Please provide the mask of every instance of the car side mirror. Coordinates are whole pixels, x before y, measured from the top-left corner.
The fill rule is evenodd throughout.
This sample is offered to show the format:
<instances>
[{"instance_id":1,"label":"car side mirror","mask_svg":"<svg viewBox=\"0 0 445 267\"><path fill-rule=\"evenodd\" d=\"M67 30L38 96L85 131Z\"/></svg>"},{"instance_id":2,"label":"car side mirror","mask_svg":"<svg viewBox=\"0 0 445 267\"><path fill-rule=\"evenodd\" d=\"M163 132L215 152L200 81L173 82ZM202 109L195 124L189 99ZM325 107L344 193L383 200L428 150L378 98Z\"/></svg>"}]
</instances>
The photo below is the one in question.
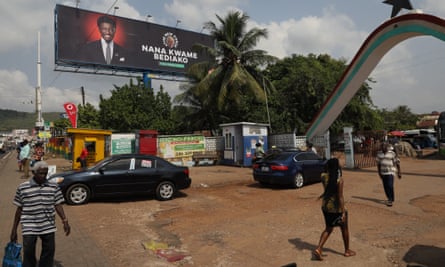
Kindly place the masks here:
<instances>
[{"instance_id":1,"label":"car side mirror","mask_svg":"<svg viewBox=\"0 0 445 267\"><path fill-rule=\"evenodd\" d=\"M99 173L103 175L105 170L105 168L103 167L101 168L99 168Z\"/></svg>"}]
</instances>

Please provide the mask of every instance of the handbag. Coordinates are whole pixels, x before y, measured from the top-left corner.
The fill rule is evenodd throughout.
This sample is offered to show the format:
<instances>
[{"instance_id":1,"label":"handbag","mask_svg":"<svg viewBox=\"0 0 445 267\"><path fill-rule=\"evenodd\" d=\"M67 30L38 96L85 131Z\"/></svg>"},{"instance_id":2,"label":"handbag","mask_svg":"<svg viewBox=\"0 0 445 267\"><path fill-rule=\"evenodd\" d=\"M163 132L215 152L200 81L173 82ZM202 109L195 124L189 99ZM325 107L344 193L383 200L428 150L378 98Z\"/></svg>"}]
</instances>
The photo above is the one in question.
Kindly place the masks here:
<instances>
[{"instance_id":1,"label":"handbag","mask_svg":"<svg viewBox=\"0 0 445 267\"><path fill-rule=\"evenodd\" d=\"M22 267L22 263L21 254L22 245L13 242L9 242L5 248L5 252L2 263L2 267Z\"/></svg>"}]
</instances>

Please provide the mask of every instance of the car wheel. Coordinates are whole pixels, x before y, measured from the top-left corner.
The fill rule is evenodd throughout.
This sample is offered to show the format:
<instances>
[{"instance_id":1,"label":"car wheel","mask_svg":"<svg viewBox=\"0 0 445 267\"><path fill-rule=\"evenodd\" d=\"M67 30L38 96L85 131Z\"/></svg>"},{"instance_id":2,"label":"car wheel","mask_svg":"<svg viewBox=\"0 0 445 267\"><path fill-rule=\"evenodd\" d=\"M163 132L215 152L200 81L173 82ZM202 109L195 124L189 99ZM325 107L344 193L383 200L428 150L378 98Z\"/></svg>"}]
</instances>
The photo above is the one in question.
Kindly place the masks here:
<instances>
[{"instance_id":1,"label":"car wheel","mask_svg":"<svg viewBox=\"0 0 445 267\"><path fill-rule=\"evenodd\" d=\"M176 190L174 184L171 182L167 181L163 181L157 186L156 191L156 198L159 200L163 201L172 199L174 195Z\"/></svg>"},{"instance_id":2,"label":"car wheel","mask_svg":"<svg viewBox=\"0 0 445 267\"><path fill-rule=\"evenodd\" d=\"M296 188L301 188L304 184L304 178L302 174L300 173L298 173L295 175L293 187Z\"/></svg>"},{"instance_id":3,"label":"car wheel","mask_svg":"<svg viewBox=\"0 0 445 267\"><path fill-rule=\"evenodd\" d=\"M74 184L68 188L66 195L66 199L67 203L73 205L77 205L86 204L89 200L91 195L91 191L90 190L86 185L80 184Z\"/></svg>"}]
</instances>

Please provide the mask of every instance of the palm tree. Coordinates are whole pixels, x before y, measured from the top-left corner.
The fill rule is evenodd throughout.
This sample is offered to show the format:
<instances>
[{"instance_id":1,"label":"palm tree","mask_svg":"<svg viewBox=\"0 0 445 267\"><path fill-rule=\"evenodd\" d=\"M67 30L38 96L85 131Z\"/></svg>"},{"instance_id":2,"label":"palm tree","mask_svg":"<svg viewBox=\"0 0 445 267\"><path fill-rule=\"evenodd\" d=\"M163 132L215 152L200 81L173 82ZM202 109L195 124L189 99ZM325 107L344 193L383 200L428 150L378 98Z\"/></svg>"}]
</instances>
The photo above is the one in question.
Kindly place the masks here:
<instances>
[{"instance_id":1,"label":"palm tree","mask_svg":"<svg viewBox=\"0 0 445 267\"><path fill-rule=\"evenodd\" d=\"M238 110L245 101L246 98L252 98L259 102L265 102L265 91L262 86L266 83L268 90L273 90L273 86L263 75L260 68L275 61L274 57L267 55L266 51L254 49L260 39L267 37L267 31L263 29L254 28L248 31L246 29L248 16L238 11L229 12L224 19L217 15L216 16L221 25L219 28L214 22L206 22L204 28L208 29L215 40L215 47L210 47L198 44L194 47L206 52L214 57L215 62L204 62L196 64L189 70L190 77L194 78L196 83L189 86L183 96L182 100L188 99L199 100L201 106L206 113L213 112L219 112L219 117L213 114L213 118L220 122L240 119L238 118L233 118L233 114L238 114L233 110Z\"/></svg>"}]
</instances>

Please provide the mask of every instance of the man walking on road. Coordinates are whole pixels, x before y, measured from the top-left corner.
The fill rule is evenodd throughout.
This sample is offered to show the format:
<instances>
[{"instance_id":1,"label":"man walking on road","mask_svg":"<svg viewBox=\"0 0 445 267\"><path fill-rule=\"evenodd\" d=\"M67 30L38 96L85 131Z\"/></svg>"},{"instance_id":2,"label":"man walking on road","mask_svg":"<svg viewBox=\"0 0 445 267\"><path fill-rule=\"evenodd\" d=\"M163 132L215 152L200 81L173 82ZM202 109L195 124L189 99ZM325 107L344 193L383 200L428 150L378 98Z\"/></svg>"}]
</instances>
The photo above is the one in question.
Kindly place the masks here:
<instances>
[{"instance_id":1,"label":"man walking on road","mask_svg":"<svg viewBox=\"0 0 445 267\"><path fill-rule=\"evenodd\" d=\"M20 151L19 158L23 167L24 173L23 179L28 179L29 177L30 158L31 150L28 140L25 139L23 142L23 145Z\"/></svg>"},{"instance_id":2,"label":"man walking on road","mask_svg":"<svg viewBox=\"0 0 445 267\"><path fill-rule=\"evenodd\" d=\"M378 152L376 159L377 164L378 172L383 184L385 193L387 199L386 206L392 206L394 201L394 177L397 171L398 178L401 179L401 175L400 160L396 153L389 149L389 144L385 142L381 146L381 151Z\"/></svg>"},{"instance_id":3,"label":"man walking on road","mask_svg":"<svg viewBox=\"0 0 445 267\"><path fill-rule=\"evenodd\" d=\"M35 267L37 262L36 255L36 247L37 239L40 238L42 246L39 263L38 267L52 267L54 263L55 247L55 233L56 231L55 218L56 211L63 222L64 231L67 236L70 234L70 226L64 212L62 205L64 199L60 189L57 185L47 181L46 177L48 173L48 164L44 161L40 161L35 163L32 169L34 176L28 181L24 182L18 186L13 202L17 207L15 214L10 238L11 242L17 242L17 228L19 223L21 223L23 240L23 267Z\"/></svg>"}]
</instances>

